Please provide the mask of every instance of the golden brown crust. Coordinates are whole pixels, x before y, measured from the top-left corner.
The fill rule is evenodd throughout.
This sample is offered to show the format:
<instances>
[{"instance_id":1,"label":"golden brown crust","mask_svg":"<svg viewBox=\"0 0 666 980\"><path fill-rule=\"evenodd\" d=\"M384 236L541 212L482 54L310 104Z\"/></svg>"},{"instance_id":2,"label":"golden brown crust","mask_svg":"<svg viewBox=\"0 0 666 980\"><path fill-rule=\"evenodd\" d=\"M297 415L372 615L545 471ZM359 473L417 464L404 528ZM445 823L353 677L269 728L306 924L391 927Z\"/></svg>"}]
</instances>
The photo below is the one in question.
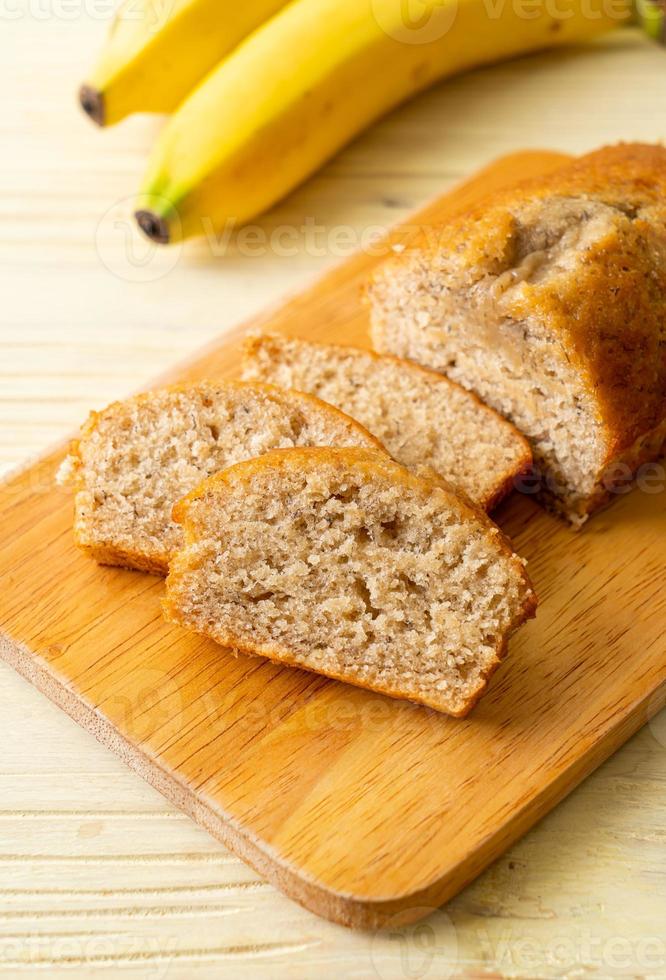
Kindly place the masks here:
<instances>
[{"instance_id":1,"label":"golden brown crust","mask_svg":"<svg viewBox=\"0 0 666 980\"><path fill-rule=\"evenodd\" d=\"M633 445L640 436L659 425L666 415L666 147L635 143L604 147L541 177L528 180L486 198L473 209L459 214L442 226L438 243L390 260L377 274L379 279L392 276L392 270L414 261L429 262L437 252L454 253L462 268L481 275L492 271L510 250L515 229L514 212L525 204L551 197L591 199L617 209L611 232L589 247L581 264L566 282L560 276L556 289L547 283L529 283L506 312L518 320L536 315L559 342L564 357L577 369L606 429L606 464Z\"/></svg>"},{"instance_id":2,"label":"golden brown crust","mask_svg":"<svg viewBox=\"0 0 666 980\"><path fill-rule=\"evenodd\" d=\"M474 516L486 526L497 527L482 509L462 495L442 478L427 474L417 475L393 460L388 454L358 448L300 447L273 450L261 456L237 463L208 478L191 491L174 506L173 519L187 527L187 516L190 503L216 491L218 487L238 483L249 485L255 474L264 470L297 469L302 472L316 469L327 463L335 463L341 466L352 466L372 474L382 473L406 487L421 487L427 483L432 491L441 491L447 494L450 504L462 516ZM498 530L501 537L510 547L508 539Z\"/></svg>"},{"instance_id":3,"label":"golden brown crust","mask_svg":"<svg viewBox=\"0 0 666 980\"><path fill-rule=\"evenodd\" d=\"M491 513L505 497L515 489L517 483L528 474L532 465L532 454L530 449L529 453L523 456L515 468L507 469L498 479L494 492L487 494L480 504L485 513Z\"/></svg>"},{"instance_id":4,"label":"golden brown crust","mask_svg":"<svg viewBox=\"0 0 666 980\"><path fill-rule=\"evenodd\" d=\"M78 547L99 564L109 566L139 571L164 577L169 573L169 556L165 554L157 555L148 555L144 553L127 549L122 549L114 545L92 543L82 540L75 532L75 541Z\"/></svg>"},{"instance_id":5,"label":"golden brown crust","mask_svg":"<svg viewBox=\"0 0 666 980\"><path fill-rule=\"evenodd\" d=\"M308 340L308 345L332 349L343 352L349 351L362 353L378 363L389 361L402 370L412 373L416 372L422 374L427 380L461 392L473 402L480 413L484 413L511 432L516 442L521 448L521 454L516 461L515 465L498 474L495 485L478 504L484 511L489 512L514 488L516 482L528 472L533 462L531 449L528 441L515 426L492 408L484 403L474 392L469 391L439 372L391 354L380 354L373 350L352 345L317 344ZM267 350L271 358L275 359L276 355L271 352L271 342L273 337L280 339L280 335L267 332L247 334L243 344L243 360L250 360L262 349Z\"/></svg>"},{"instance_id":6,"label":"golden brown crust","mask_svg":"<svg viewBox=\"0 0 666 980\"><path fill-rule=\"evenodd\" d=\"M389 690L360 682L354 677L321 670L316 671L337 680L344 681L396 698L415 702L460 717L466 716L484 692L490 678L505 656L508 638L523 622L535 616L538 600L522 561L514 552L510 541L481 508L461 496L440 477L414 474L384 455L364 449L299 448L275 450L260 457L237 464L209 478L174 506L173 518L184 526L186 545L194 543L194 533L189 514L192 503L209 495L214 496L227 486L250 486L254 475L269 468L275 471L296 469L300 472L318 468L325 463L333 463L340 467L353 467L372 475L380 474L407 487L425 490L429 494L444 494L448 505L462 518L475 519L486 528L493 529L499 550L510 560L525 589L524 601L504 635L500 640L494 661L486 667L477 687L459 711L451 712L435 700L417 696L400 688ZM241 643L237 637L212 631L208 634L222 645L236 649L243 653L263 656L274 661L306 669L311 669L294 656L289 649L276 645L246 642ZM183 550L172 561L169 578L174 580L187 568L188 556ZM166 618L171 622L180 623L178 609L171 601L167 583L167 593L162 603Z\"/></svg>"},{"instance_id":7,"label":"golden brown crust","mask_svg":"<svg viewBox=\"0 0 666 980\"><path fill-rule=\"evenodd\" d=\"M508 639L504 639L496 653L496 659L487 666L480 678L476 689L469 695L464 704L459 710L443 709L441 703L433 699L410 692L400 688L389 689L385 686L377 686L354 677L351 681L354 686L393 698L424 706L461 720L468 716L486 691L490 680L505 658L508 647ZM316 670L294 657L289 650L278 645L239 643L238 638L230 635L219 634L215 636L211 630L210 636L215 642L236 654L240 654L251 657L260 656L277 663L319 674L343 683L351 683L348 675L317 668ZM537 597L532 593L533 603L525 606L520 615L516 617L509 628L509 633L513 633L523 623L536 615ZM181 625L176 608L171 604L168 595L161 600L164 616L167 622Z\"/></svg>"},{"instance_id":8,"label":"golden brown crust","mask_svg":"<svg viewBox=\"0 0 666 980\"><path fill-rule=\"evenodd\" d=\"M378 686L354 677L351 681L354 686L399 700L405 701L433 709L459 719L467 717L486 689L490 678L500 664L507 646L503 643L503 652L493 664L489 666L475 691L467 700L460 710L443 709L441 704L435 700L409 693L399 688L389 689L385 686ZM238 638L221 634L215 636L211 630L211 638L220 645L237 653L248 656L261 656L273 662L318 674L343 683L351 683L348 675L319 668L315 669L295 658L288 649L277 645L271 646L264 644L239 643ZM180 625L176 610L171 606L167 597L161 600L165 618L168 622Z\"/></svg>"}]
</instances>

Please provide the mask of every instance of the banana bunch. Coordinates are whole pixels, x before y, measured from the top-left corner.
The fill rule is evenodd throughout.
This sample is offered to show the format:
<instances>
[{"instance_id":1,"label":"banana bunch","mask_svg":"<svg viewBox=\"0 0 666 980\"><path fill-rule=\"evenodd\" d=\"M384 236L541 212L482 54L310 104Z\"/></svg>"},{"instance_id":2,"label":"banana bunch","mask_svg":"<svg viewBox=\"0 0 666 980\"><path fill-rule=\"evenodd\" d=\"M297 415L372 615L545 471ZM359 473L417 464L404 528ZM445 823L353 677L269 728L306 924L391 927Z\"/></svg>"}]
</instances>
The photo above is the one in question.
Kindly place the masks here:
<instances>
[{"instance_id":1,"label":"banana bunch","mask_svg":"<svg viewBox=\"0 0 666 980\"><path fill-rule=\"evenodd\" d=\"M221 230L253 218L283 197L369 124L417 92L443 78L466 69L536 50L589 39L623 22L630 14L630 0L625 11L602 0L341 0L245 0L241 6L220 0L171 0L172 8L157 26L149 26L150 14L159 14L160 0L141 0L148 16L143 23L126 23L122 8L99 67L80 95L84 107L97 121L111 123L133 111L175 111L157 141L141 191L137 223L153 241L164 243Z\"/></svg>"}]
</instances>

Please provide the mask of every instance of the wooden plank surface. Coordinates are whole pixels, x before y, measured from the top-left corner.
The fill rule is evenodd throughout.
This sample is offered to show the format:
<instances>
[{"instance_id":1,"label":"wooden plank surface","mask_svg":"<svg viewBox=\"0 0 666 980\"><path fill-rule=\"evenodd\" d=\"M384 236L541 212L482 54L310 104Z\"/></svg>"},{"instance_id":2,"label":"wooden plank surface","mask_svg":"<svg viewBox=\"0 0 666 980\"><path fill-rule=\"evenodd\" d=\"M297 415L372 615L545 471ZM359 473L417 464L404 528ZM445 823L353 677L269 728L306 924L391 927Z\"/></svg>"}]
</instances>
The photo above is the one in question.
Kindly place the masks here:
<instances>
[{"instance_id":1,"label":"wooden plank surface","mask_svg":"<svg viewBox=\"0 0 666 980\"><path fill-rule=\"evenodd\" d=\"M489 692L468 720L461 721L259 659L232 656L214 644L165 623L161 615L162 580L132 572L98 567L75 549L71 534L71 495L54 488L53 477L63 452L58 450L0 487L0 517L5 535L0 550L0 655L184 811L294 898L322 916L347 925L375 929L394 922L411 922L451 898L661 707L666 697L665 591L666 491L629 493L579 535L521 495L514 495L496 516L529 564L541 606L537 619L521 631ZM367 309L361 299L361 283L386 249L377 246L375 255L360 253L291 301L251 323L326 340L367 343ZM462 187L431 204L391 238L398 242L499 186L562 164L562 154L532 152L500 158ZM239 368L239 349L230 336L168 379L234 376Z\"/></svg>"},{"instance_id":2,"label":"wooden plank surface","mask_svg":"<svg viewBox=\"0 0 666 980\"><path fill-rule=\"evenodd\" d=\"M345 255L344 247L310 248L301 234L294 254L210 256L198 246L188 249L166 280L129 284L99 261L98 248L119 254L109 225L96 248L95 225L112 200L125 198L136 184L155 125L142 119L101 135L76 119L71 96L106 25L86 11L65 21L47 13L2 24L0 72L7 93L0 120L4 152L0 178L2 212L0 458L7 468L73 428L87 411L138 386L181 355ZM41 975L53 961L68 965L68 975L87 976L98 962L114 969L114 975L187 977L352 975L404 977L395 941L346 931L316 919L279 895L158 796L8 668L0 667L0 909L2 913L1 975ZM446 907L447 920L432 920L434 945L423 975L549 976L588 975L663 976L666 971L663 924L666 890L661 826L664 802L666 729L663 713L477 882ZM546 55L471 74L429 93L369 132L260 226L299 225L307 214L327 229L343 225L359 236L368 225L385 225L491 157L523 143L580 152L614 138L663 139L666 99L663 53L627 31L595 48L558 58ZM418 955L420 937L402 936L407 949Z\"/></svg>"}]
</instances>

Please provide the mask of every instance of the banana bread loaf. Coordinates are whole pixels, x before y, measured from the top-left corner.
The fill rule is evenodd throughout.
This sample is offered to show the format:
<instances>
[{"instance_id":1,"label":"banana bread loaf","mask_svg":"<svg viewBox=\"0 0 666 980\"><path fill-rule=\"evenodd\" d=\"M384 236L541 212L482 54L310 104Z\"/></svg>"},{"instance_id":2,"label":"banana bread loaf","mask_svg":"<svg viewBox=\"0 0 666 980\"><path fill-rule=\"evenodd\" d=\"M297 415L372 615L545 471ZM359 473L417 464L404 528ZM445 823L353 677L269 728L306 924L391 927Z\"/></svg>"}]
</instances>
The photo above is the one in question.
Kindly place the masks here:
<instances>
[{"instance_id":1,"label":"banana bread loaf","mask_svg":"<svg viewBox=\"0 0 666 980\"><path fill-rule=\"evenodd\" d=\"M373 344L379 349L436 369L474 392L516 424L531 442L543 500L575 523L581 523L644 463L661 455L666 437L666 149L660 146L628 144L602 148L547 175L493 195L473 210L457 216L438 229L437 244L419 246L388 261L378 271L370 288Z\"/></svg>"}]
</instances>

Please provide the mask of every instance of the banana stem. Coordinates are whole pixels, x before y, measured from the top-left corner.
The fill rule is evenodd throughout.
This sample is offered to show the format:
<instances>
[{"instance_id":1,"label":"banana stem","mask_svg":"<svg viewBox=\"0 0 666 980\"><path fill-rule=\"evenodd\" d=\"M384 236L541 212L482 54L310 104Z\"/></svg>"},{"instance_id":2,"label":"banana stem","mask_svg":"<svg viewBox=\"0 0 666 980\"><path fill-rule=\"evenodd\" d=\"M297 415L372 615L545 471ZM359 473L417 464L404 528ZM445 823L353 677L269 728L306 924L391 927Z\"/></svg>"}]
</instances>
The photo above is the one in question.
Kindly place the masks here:
<instances>
[{"instance_id":1,"label":"banana stem","mask_svg":"<svg viewBox=\"0 0 666 980\"><path fill-rule=\"evenodd\" d=\"M104 97L97 89L90 85L84 84L79 88L79 101L82 108L91 119L99 126L104 126L105 120L105 112Z\"/></svg>"},{"instance_id":2,"label":"banana stem","mask_svg":"<svg viewBox=\"0 0 666 980\"><path fill-rule=\"evenodd\" d=\"M165 220L150 210L137 210L134 215L138 225L144 234L152 241L159 244L168 244L170 240L169 226Z\"/></svg>"}]
</instances>

